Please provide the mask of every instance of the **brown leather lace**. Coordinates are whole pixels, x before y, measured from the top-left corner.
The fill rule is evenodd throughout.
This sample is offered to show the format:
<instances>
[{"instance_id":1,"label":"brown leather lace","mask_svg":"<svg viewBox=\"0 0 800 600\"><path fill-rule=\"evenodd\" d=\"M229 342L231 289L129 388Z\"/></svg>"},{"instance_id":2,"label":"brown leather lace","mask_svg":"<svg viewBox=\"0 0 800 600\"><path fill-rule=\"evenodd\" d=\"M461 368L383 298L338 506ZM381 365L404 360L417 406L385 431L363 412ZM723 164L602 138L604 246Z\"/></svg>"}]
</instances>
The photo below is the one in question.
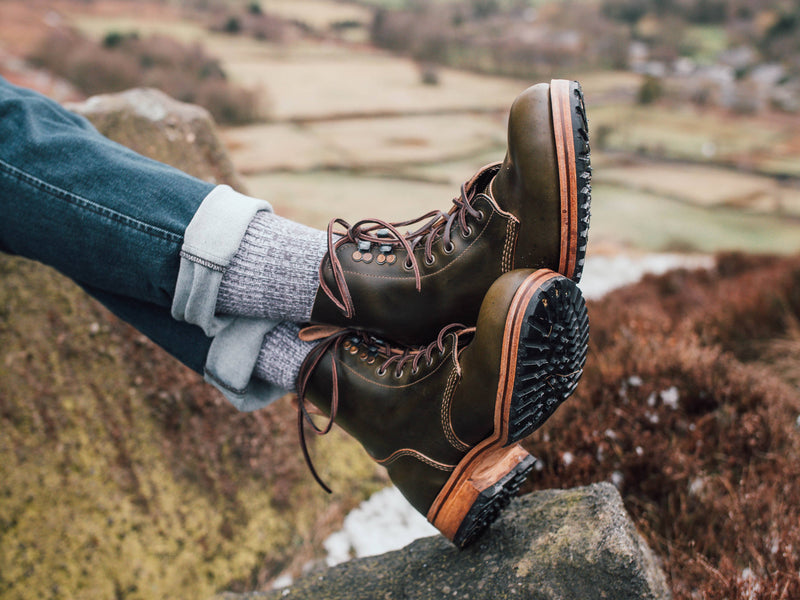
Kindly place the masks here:
<instances>
[{"instance_id":1,"label":"brown leather lace","mask_svg":"<svg viewBox=\"0 0 800 600\"><path fill-rule=\"evenodd\" d=\"M472 232L467 222L468 215L478 220L483 218L482 212L472 207L471 203L479 195L474 188L467 192L467 184L462 184L460 196L453 199L454 206L446 213L440 210L431 211L413 220L391 223L378 219L367 219L359 221L353 225L342 219L332 219L327 227L328 241L328 250L319 268L320 286L333 303L349 318L354 317L354 306L341 263L336 253L337 248L347 243L356 243L360 241L406 249L407 257L405 263L406 267L413 270L417 292L421 290L421 277L419 265L413 249L425 238L424 255L426 262L433 259L433 243L442 235L446 251L453 248L451 237L454 224L457 220L462 232ZM338 295L325 282L323 270L327 258L330 262ZM412 232L401 233L398 228L416 224L426 220L420 228ZM345 231L335 231L336 224L343 227Z\"/></svg>"},{"instance_id":2,"label":"brown leather lace","mask_svg":"<svg viewBox=\"0 0 800 600\"><path fill-rule=\"evenodd\" d=\"M382 354L385 359L378 369L379 374L385 373L388 367L394 365L395 375L400 377L405 366L410 363L413 374L417 372L424 356L427 365L432 364L434 351L438 350L441 355L445 350L445 339L448 334L455 334L458 344L462 335L474 333L475 327L468 328L458 322L443 327L435 340L426 346L413 347L404 349L392 347L387 343L369 336L365 333L352 330L310 326L300 333L305 340L320 339L319 343L314 347L301 365L297 383L298 431L301 446L306 463L315 480L326 492L331 493L331 489L323 482L314 467L308 449L305 436L305 422L309 423L315 434L324 435L330 431L335 421L339 403L338 374L335 355L340 346L348 339L367 345L374 354ZM329 420L325 426L320 428L313 420L306 406L305 396L312 374L329 351L331 366L332 392ZM313 334L302 335L309 330L320 331L319 338Z\"/></svg>"}]
</instances>

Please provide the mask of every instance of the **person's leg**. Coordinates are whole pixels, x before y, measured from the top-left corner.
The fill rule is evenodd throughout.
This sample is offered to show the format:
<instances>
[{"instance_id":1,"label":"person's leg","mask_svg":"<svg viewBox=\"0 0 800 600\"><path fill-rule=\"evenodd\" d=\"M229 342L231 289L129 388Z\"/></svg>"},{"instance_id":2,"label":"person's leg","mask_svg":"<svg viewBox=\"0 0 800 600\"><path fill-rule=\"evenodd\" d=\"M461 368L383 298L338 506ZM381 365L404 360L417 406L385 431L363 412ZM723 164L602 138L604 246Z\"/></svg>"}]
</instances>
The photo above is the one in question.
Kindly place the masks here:
<instances>
[{"instance_id":1,"label":"person's leg","mask_svg":"<svg viewBox=\"0 0 800 600\"><path fill-rule=\"evenodd\" d=\"M203 200L214 186L165 165L141 156L103 137L85 120L39 94L13 86L0 77L0 247L3 251L31 258L52 266L72 279L100 290L162 306L171 306L184 231Z\"/></svg>"},{"instance_id":2,"label":"person's leg","mask_svg":"<svg viewBox=\"0 0 800 600\"><path fill-rule=\"evenodd\" d=\"M89 286L81 287L119 318L130 324L188 367L202 375L213 338L206 336L200 327L173 319L168 310L160 306L109 293ZM297 378L301 365L315 344L299 339L300 325L290 322L281 322L264 336L258 356L253 375L288 391L296 391Z\"/></svg>"},{"instance_id":3,"label":"person's leg","mask_svg":"<svg viewBox=\"0 0 800 600\"><path fill-rule=\"evenodd\" d=\"M273 335L267 334L279 321L231 318L215 319L213 314L200 317L191 309L205 296L213 299L202 304L213 312L216 287L189 291L176 285L182 263L216 275L227 267L221 246L238 247L247 224L258 211L271 215L268 203L238 194L229 188L206 183L173 168L141 156L101 136L88 121L35 92L11 85L0 77L0 250L38 260L70 277L109 308L190 367L202 373L240 409L255 409L285 392L290 377L268 365L283 365L284 370L297 372L304 343L285 334L297 326L284 326ZM257 363L267 365L257 371L268 385L250 381ZM322 240L317 255L325 253ZM186 236L191 224L195 235ZM176 304L177 293L185 294Z\"/></svg>"}]
</instances>

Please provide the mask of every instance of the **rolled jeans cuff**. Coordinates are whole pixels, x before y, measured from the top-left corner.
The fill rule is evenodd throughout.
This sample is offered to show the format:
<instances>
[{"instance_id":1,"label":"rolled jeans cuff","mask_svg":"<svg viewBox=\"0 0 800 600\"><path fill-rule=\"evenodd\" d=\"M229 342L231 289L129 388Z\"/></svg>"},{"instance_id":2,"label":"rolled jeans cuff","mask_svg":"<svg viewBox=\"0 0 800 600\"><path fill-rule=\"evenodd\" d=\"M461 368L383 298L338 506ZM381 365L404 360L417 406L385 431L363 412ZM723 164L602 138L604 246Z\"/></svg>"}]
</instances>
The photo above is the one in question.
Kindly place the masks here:
<instances>
[{"instance_id":1,"label":"rolled jeans cuff","mask_svg":"<svg viewBox=\"0 0 800 600\"><path fill-rule=\"evenodd\" d=\"M221 185L214 188L204 199L185 231L179 271L171 311L173 318L200 326L212 340L204 368L205 380L221 391L239 411L252 411L263 407L285 394L286 390L252 376L264 336L277 325L279 321L214 314L223 273L237 251L250 222L258 211L273 211L266 201L240 194L228 186Z\"/></svg>"}]
</instances>

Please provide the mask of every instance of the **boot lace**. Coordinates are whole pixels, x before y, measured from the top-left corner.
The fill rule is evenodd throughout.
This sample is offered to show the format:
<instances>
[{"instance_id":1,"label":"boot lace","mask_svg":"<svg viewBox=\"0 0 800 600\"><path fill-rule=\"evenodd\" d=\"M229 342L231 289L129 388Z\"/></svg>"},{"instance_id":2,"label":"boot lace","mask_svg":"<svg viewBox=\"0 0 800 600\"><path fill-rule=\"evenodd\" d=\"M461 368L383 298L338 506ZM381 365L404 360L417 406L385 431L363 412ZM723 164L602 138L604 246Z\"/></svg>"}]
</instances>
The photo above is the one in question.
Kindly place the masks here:
<instances>
[{"instance_id":1,"label":"boot lace","mask_svg":"<svg viewBox=\"0 0 800 600\"><path fill-rule=\"evenodd\" d=\"M352 343L366 345L369 353L384 359L378 370L379 375L385 374L388 368L393 367L397 377L402 376L404 367L410 363L413 375L417 373L423 358L428 366L432 364L436 350L442 356L445 351L445 339L450 334L454 334L456 339L454 351L456 366L460 370L458 363L458 351L463 339L475 331L474 327L468 328L456 322L443 328L434 341L425 346L403 348L393 347L383 341L358 331L337 328L309 326L300 333L307 340L320 339L319 343L314 347L301 365L297 383L298 433L301 446L306 463L315 480L326 492L331 493L331 489L324 483L314 467L307 445L305 434L305 424L308 423L315 435L325 435L331 430L337 414L339 402L338 371L335 356L339 348L348 340ZM327 353L330 359L332 388L331 401L328 422L320 428L314 421L307 407L306 392L312 375Z\"/></svg>"},{"instance_id":2,"label":"boot lace","mask_svg":"<svg viewBox=\"0 0 800 600\"><path fill-rule=\"evenodd\" d=\"M440 210L431 211L413 220L391 223L378 219L365 219L351 225L345 220L338 218L330 221L327 230L328 250L319 267L320 286L333 303L349 318L354 317L354 306L341 263L336 253L337 248L347 243L363 244L369 247L376 243L383 251L389 252L402 247L407 253L405 267L414 271L416 290L421 292L421 277L418 257L414 255L414 249L424 241L424 256L426 263L430 264L433 259L433 244L438 238L442 237L444 251L448 253L453 251L452 233L456 221L466 236L472 232L467 222L468 215L480 221L483 217L483 212L472 207L472 202L479 196L486 196L476 191L475 186L468 190L466 183L461 186L460 195L452 200L454 205L447 214ZM323 267L329 260L333 274L335 291L326 283L323 274ZM415 225L421 222L425 223L414 231L401 233L399 228ZM336 230L336 226L340 226L344 230Z\"/></svg>"}]
</instances>

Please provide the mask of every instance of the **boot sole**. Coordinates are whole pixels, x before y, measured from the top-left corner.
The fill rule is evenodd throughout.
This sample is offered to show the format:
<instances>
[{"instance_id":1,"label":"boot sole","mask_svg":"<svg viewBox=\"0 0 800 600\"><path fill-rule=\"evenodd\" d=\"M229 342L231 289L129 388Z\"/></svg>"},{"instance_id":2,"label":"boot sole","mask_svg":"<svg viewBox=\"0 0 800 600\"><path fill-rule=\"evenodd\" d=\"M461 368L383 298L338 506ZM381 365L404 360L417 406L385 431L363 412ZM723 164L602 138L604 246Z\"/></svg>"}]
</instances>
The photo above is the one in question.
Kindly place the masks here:
<instances>
[{"instance_id":1,"label":"boot sole","mask_svg":"<svg viewBox=\"0 0 800 600\"><path fill-rule=\"evenodd\" d=\"M461 460L429 509L428 520L461 549L473 541L493 522L515 494L532 469L535 461L517 442L536 430L575 389L586 359L588 338L588 318L583 297L574 282L549 270L544 269L535 272L524 281L514 296L506 318L501 356L501 369L495 408L494 433L474 448Z\"/></svg>"},{"instance_id":2,"label":"boot sole","mask_svg":"<svg viewBox=\"0 0 800 600\"><path fill-rule=\"evenodd\" d=\"M576 282L580 281L584 267L588 238L591 197L591 170L588 125L583 95L579 82L553 79L550 84L551 109L559 176L559 186L561 202L561 245L558 271Z\"/></svg>"}]
</instances>

